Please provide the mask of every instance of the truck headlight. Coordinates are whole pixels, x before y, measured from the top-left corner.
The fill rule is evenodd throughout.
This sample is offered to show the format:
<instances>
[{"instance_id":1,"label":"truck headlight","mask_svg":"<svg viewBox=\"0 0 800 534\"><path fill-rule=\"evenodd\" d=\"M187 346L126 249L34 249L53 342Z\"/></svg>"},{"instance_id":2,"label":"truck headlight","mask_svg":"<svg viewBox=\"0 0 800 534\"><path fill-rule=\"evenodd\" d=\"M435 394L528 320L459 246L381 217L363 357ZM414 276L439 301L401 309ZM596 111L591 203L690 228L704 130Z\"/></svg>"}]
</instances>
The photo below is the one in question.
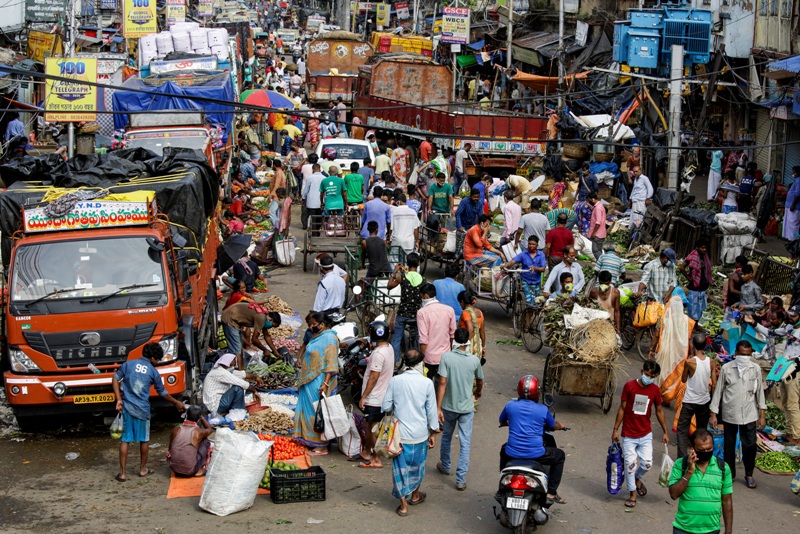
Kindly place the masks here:
<instances>
[{"instance_id":1,"label":"truck headlight","mask_svg":"<svg viewBox=\"0 0 800 534\"><path fill-rule=\"evenodd\" d=\"M12 371L22 373L37 372L41 372L40 367L26 354L21 350L17 348L9 348L9 358Z\"/></svg>"},{"instance_id":2,"label":"truck headlight","mask_svg":"<svg viewBox=\"0 0 800 534\"><path fill-rule=\"evenodd\" d=\"M160 363L169 363L175 361L178 357L176 341L176 335L172 335L163 338L159 341L159 345L160 345L164 353L164 355L160 361Z\"/></svg>"}]
</instances>

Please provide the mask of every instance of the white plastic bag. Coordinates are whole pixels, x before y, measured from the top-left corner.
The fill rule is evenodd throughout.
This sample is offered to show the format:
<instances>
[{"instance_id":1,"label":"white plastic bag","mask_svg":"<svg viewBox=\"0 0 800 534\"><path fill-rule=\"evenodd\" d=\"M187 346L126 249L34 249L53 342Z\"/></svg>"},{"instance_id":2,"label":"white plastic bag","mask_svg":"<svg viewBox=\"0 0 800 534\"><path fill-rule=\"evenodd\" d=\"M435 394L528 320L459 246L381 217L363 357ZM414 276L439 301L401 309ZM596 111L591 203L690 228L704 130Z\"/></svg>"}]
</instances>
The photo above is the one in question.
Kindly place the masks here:
<instances>
[{"instance_id":1,"label":"white plastic bag","mask_svg":"<svg viewBox=\"0 0 800 534\"><path fill-rule=\"evenodd\" d=\"M216 515L223 516L250 508L254 503L259 485L264 475L272 442L259 440L256 434L248 432L237 432L224 427L216 430L215 447L203 486L199 504L201 508Z\"/></svg>"},{"instance_id":2,"label":"white plastic bag","mask_svg":"<svg viewBox=\"0 0 800 534\"><path fill-rule=\"evenodd\" d=\"M501 299L507 297L509 294L511 277L505 271L498 268L492 269L492 292L495 298Z\"/></svg>"},{"instance_id":3,"label":"white plastic bag","mask_svg":"<svg viewBox=\"0 0 800 534\"><path fill-rule=\"evenodd\" d=\"M323 395L323 398L313 405L315 410L319 402L323 402L323 417L325 424L325 429L322 436L327 440L332 440L345 435L350 431L350 425L348 421L348 415L340 395L335 395L330 397Z\"/></svg>"},{"instance_id":4,"label":"white plastic bag","mask_svg":"<svg viewBox=\"0 0 800 534\"><path fill-rule=\"evenodd\" d=\"M456 233L455 231L446 231L446 238L445 243L443 248L443 252L448 253L455 253L457 244Z\"/></svg>"},{"instance_id":5,"label":"white plastic bag","mask_svg":"<svg viewBox=\"0 0 800 534\"><path fill-rule=\"evenodd\" d=\"M667 445L663 445L665 446L665 451L661 466L659 477L659 485L665 488L669 486L670 475L673 467L674 463L669 454Z\"/></svg>"},{"instance_id":6,"label":"white plastic bag","mask_svg":"<svg viewBox=\"0 0 800 534\"><path fill-rule=\"evenodd\" d=\"M287 239L277 240L275 245L276 249L276 258L279 264L285 266L289 266L293 264L296 256L295 243L293 239Z\"/></svg>"},{"instance_id":7,"label":"white plastic bag","mask_svg":"<svg viewBox=\"0 0 800 534\"><path fill-rule=\"evenodd\" d=\"M339 450L349 458L353 458L360 454L362 445L361 440L361 436L356 425L352 405L351 405L347 411L348 414L349 430L346 434L340 437L338 441Z\"/></svg>"}]
</instances>

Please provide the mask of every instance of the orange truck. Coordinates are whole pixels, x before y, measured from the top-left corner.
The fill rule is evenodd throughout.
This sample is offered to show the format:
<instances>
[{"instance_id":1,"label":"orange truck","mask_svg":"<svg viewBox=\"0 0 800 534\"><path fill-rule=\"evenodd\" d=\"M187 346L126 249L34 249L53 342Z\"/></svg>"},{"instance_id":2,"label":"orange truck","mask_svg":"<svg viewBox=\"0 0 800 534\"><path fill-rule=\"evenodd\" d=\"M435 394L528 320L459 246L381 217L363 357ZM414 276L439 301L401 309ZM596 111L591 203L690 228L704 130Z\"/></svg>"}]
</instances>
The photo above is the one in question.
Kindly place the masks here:
<instances>
[{"instance_id":1,"label":"orange truck","mask_svg":"<svg viewBox=\"0 0 800 534\"><path fill-rule=\"evenodd\" d=\"M42 182L16 182L0 195L0 225L5 272L3 302L6 342L4 346L4 384L6 396L22 429L35 428L38 417L84 412L107 414L115 410L111 379L122 362L141 357L144 344L157 341L166 355L156 367L168 392L174 397L196 400L204 358L217 339L217 303L214 279L219 240L215 212L219 191L218 175L195 155L165 154L164 158L138 159L141 150L129 150L128 162L155 168L160 164L163 172L118 181L79 171L70 178L69 187L57 188ZM66 193L103 190L96 199L70 201L53 210ZM114 158L114 152L100 158Z\"/></svg>"},{"instance_id":2,"label":"orange truck","mask_svg":"<svg viewBox=\"0 0 800 534\"><path fill-rule=\"evenodd\" d=\"M356 89L358 69L361 65L365 64L374 51L372 45L361 41L358 35L349 32L338 31L329 33L323 38L312 41L308 46L306 88L310 103L314 106L323 106L341 96L344 102L351 103Z\"/></svg>"}]
</instances>

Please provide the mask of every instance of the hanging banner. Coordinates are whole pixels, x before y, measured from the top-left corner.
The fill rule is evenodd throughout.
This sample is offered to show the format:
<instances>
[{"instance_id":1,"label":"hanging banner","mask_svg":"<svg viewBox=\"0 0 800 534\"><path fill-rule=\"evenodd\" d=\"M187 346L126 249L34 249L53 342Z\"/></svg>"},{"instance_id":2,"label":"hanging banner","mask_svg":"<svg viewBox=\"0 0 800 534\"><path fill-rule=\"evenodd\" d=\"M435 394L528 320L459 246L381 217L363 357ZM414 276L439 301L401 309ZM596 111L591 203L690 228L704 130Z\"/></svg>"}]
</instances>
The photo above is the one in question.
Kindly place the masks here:
<instances>
[{"instance_id":1,"label":"hanging banner","mask_svg":"<svg viewBox=\"0 0 800 534\"><path fill-rule=\"evenodd\" d=\"M580 0L563 0L564 4L564 9L565 13L578 13L580 9Z\"/></svg>"},{"instance_id":2,"label":"hanging banner","mask_svg":"<svg viewBox=\"0 0 800 534\"><path fill-rule=\"evenodd\" d=\"M409 10L408 2L396 2L395 5L396 15L399 20L406 20L411 18Z\"/></svg>"},{"instance_id":3,"label":"hanging banner","mask_svg":"<svg viewBox=\"0 0 800 534\"><path fill-rule=\"evenodd\" d=\"M140 37L158 32L156 14L156 4L155 0L124 0L124 35L127 39Z\"/></svg>"},{"instance_id":4,"label":"hanging banner","mask_svg":"<svg viewBox=\"0 0 800 534\"><path fill-rule=\"evenodd\" d=\"M199 0L198 7L198 15L202 17L213 17L213 4L212 0Z\"/></svg>"},{"instance_id":5,"label":"hanging banner","mask_svg":"<svg viewBox=\"0 0 800 534\"><path fill-rule=\"evenodd\" d=\"M72 4L67 0L25 0L25 20L35 22L58 21L61 16L66 12L67 6ZM4 7L9 4L11 3L4 3ZM15 6L19 2L13 2Z\"/></svg>"},{"instance_id":6,"label":"hanging banner","mask_svg":"<svg viewBox=\"0 0 800 534\"><path fill-rule=\"evenodd\" d=\"M384 3L377 3L376 6L376 24L383 27L387 27L389 25L389 21L390 17L388 4Z\"/></svg>"},{"instance_id":7,"label":"hanging banner","mask_svg":"<svg viewBox=\"0 0 800 534\"><path fill-rule=\"evenodd\" d=\"M71 81L46 79L46 94L44 106L46 121L61 122L80 122L96 120L97 100L97 92L96 87L85 84L84 82L97 83L97 58L45 58L45 74L70 79Z\"/></svg>"},{"instance_id":8,"label":"hanging banner","mask_svg":"<svg viewBox=\"0 0 800 534\"><path fill-rule=\"evenodd\" d=\"M455 44L469 44L470 9L466 8L444 7L443 10L441 41L444 43Z\"/></svg>"},{"instance_id":9,"label":"hanging banner","mask_svg":"<svg viewBox=\"0 0 800 534\"><path fill-rule=\"evenodd\" d=\"M185 0L167 0L166 13L166 17L168 26L172 26L177 22L185 22L186 12L186 7Z\"/></svg>"},{"instance_id":10,"label":"hanging banner","mask_svg":"<svg viewBox=\"0 0 800 534\"><path fill-rule=\"evenodd\" d=\"M63 44L60 35L31 30L33 31L29 31L27 49L27 57L40 63L44 63L45 58L63 54Z\"/></svg>"}]
</instances>

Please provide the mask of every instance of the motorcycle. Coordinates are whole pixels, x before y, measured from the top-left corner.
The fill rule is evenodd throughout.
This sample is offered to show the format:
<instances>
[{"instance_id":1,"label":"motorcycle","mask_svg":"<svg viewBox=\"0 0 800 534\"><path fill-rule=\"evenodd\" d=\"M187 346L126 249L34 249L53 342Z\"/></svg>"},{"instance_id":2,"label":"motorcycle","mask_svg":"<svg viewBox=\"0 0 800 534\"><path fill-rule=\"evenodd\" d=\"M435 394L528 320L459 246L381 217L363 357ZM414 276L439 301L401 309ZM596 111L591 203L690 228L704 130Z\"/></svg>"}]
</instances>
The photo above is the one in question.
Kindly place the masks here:
<instances>
[{"instance_id":1,"label":"motorcycle","mask_svg":"<svg viewBox=\"0 0 800 534\"><path fill-rule=\"evenodd\" d=\"M495 497L501 508L498 514L496 505L493 509L494 514L503 527L510 529L516 534L525 534L530 530L547 523L550 518L549 505L547 501L549 467L532 460L522 459L512 459L503 468L500 473L499 489ZM546 431L543 436L543 443L545 447L556 447L556 441L551 431ZM544 404L552 409L553 397L547 393L544 397Z\"/></svg>"}]
</instances>

